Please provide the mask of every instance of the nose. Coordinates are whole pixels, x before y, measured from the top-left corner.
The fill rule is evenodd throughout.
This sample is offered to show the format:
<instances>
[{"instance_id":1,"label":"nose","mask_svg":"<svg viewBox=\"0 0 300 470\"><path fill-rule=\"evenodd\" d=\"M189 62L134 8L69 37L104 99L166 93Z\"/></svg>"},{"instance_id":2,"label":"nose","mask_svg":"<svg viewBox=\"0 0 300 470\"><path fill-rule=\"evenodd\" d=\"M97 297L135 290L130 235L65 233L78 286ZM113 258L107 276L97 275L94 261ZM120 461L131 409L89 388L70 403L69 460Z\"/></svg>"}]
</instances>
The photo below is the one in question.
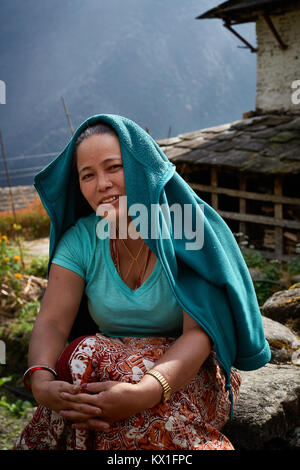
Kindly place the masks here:
<instances>
[{"instance_id":1,"label":"nose","mask_svg":"<svg viewBox=\"0 0 300 470\"><path fill-rule=\"evenodd\" d=\"M97 179L97 187L98 191L104 191L111 187L112 187L113 183L110 180L109 175L108 175L104 173L99 173Z\"/></svg>"}]
</instances>

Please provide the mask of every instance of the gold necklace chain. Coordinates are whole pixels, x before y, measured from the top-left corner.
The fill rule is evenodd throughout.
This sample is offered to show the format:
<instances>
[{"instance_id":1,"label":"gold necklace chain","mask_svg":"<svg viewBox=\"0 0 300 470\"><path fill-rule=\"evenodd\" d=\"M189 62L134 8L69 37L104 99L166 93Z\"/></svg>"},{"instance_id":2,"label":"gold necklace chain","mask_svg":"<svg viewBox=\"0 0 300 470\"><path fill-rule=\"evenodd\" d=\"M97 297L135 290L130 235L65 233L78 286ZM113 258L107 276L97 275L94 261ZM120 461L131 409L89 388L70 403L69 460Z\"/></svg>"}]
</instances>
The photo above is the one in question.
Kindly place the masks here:
<instances>
[{"instance_id":1,"label":"gold necklace chain","mask_svg":"<svg viewBox=\"0 0 300 470\"><path fill-rule=\"evenodd\" d=\"M143 248L144 244L142 241L141 248L139 250L138 254L134 257L129 249L125 243L123 239L120 239L124 245L127 251L132 259L132 260L137 262L137 258L138 258Z\"/></svg>"},{"instance_id":2,"label":"gold necklace chain","mask_svg":"<svg viewBox=\"0 0 300 470\"><path fill-rule=\"evenodd\" d=\"M144 242L142 240L142 243L137 255L133 257L133 255L122 238L119 238L122 242L126 249L131 259L129 268L124 279L124 281L126 280L133 266L133 263L136 262L140 269L140 265L138 261L138 258L144 246ZM135 289L140 286L145 273L148 262L150 258L150 250L146 243L147 250L146 248L145 258L145 262L144 265L140 271L140 272L137 284L136 283ZM119 256L117 256L117 265L116 265L119 275L121 275L120 269ZM115 246L117 250L117 243L115 243ZM118 232L118 227L117 230Z\"/></svg>"}]
</instances>

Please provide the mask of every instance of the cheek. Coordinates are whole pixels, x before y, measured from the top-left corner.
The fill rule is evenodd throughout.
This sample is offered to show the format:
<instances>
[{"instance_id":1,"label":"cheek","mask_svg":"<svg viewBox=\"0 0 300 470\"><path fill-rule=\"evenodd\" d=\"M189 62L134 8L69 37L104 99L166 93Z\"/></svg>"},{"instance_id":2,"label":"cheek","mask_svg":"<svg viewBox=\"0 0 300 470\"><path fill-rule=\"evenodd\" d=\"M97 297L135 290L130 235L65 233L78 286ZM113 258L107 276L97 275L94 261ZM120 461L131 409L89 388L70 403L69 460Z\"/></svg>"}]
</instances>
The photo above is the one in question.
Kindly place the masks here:
<instances>
[{"instance_id":1,"label":"cheek","mask_svg":"<svg viewBox=\"0 0 300 470\"><path fill-rule=\"evenodd\" d=\"M122 175L118 176L117 182L115 183L117 183L119 187L123 188L123 189L125 193L125 183L124 172Z\"/></svg>"},{"instance_id":2,"label":"cheek","mask_svg":"<svg viewBox=\"0 0 300 470\"><path fill-rule=\"evenodd\" d=\"M80 189L84 197L88 199L88 198L92 196L94 191L94 185L90 183L85 183L81 182L79 183Z\"/></svg>"}]
</instances>

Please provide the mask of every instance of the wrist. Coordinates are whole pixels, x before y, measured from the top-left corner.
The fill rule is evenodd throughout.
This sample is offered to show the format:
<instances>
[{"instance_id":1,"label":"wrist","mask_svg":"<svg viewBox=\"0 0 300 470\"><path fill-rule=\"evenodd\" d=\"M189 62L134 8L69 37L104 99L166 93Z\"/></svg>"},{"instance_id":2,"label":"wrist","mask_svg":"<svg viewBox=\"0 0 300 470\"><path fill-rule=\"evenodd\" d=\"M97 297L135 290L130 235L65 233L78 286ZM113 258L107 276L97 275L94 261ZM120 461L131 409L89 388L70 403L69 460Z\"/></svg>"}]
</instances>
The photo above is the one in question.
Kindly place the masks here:
<instances>
[{"instance_id":1,"label":"wrist","mask_svg":"<svg viewBox=\"0 0 300 470\"><path fill-rule=\"evenodd\" d=\"M56 380L56 379L53 374L49 371L43 370L37 370L31 375L30 380L30 384L33 395L41 389L45 383Z\"/></svg>"},{"instance_id":2,"label":"wrist","mask_svg":"<svg viewBox=\"0 0 300 470\"><path fill-rule=\"evenodd\" d=\"M142 397L143 404L145 409L151 408L155 406L161 402L163 394L163 390L161 386L157 380L153 377L149 375L145 375L136 386L140 393Z\"/></svg>"}]
</instances>

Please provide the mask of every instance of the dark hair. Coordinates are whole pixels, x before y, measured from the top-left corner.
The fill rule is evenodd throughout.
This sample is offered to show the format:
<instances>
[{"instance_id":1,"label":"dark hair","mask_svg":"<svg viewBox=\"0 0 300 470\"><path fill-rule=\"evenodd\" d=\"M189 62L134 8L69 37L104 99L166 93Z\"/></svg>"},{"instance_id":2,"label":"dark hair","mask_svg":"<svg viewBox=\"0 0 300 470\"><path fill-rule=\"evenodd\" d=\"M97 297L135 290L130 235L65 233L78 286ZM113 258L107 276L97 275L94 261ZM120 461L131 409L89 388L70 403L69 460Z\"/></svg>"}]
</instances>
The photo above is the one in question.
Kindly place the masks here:
<instances>
[{"instance_id":1,"label":"dark hair","mask_svg":"<svg viewBox=\"0 0 300 470\"><path fill-rule=\"evenodd\" d=\"M114 128L110 125L106 123L102 123L87 127L77 138L75 142L74 153L73 164L73 168L77 170L77 151L78 147L84 140L93 135L102 134L107 134L112 135L118 137L118 135Z\"/></svg>"}]
</instances>

